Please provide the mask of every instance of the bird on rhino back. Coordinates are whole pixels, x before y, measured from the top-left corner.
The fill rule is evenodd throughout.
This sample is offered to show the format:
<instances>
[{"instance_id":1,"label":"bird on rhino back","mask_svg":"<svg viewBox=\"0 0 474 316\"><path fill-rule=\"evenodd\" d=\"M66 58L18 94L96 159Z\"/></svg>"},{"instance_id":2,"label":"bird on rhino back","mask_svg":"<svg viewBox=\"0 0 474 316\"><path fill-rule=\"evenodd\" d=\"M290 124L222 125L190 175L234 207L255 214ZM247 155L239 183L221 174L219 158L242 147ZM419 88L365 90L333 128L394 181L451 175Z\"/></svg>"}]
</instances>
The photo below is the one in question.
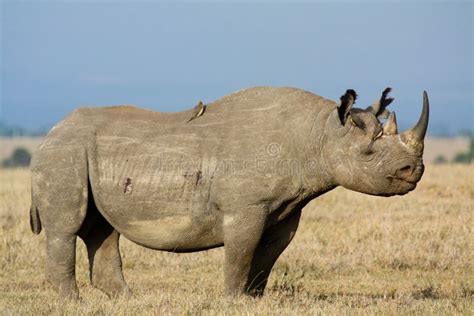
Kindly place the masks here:
<instances>
[{"instance_id":1,"label":"bird on rhino back","mask_svg":"<svg viewBox=\"0 0 474 316\"><path fill-rule=\"evenodd\" d=\"M236 92L204 106L197 116L196 108L180 113L159 113L128 106L77 109L53 128L32 158L32 200L30 219L33 232L39 234L43 226L47 239L47 280L57 288L62 297L77 298L79 294L75 279L75 245L78 235L85 243L88 251L91 283L111 296L129 295L130 291L123 277L118 242L121 235L136 243L153 249L177 252L192 252L225 246L225 289L229 295L247 294L262 295L273 265L295 235L303 208L309 201L338 186L369 194L382 196L403 195L414 189L423 172L422 154L429 113L428 97L425 91L422 114L413 129L398 134L395 115L386 109L393 99L386 97L391 89L386 89L379 100L365 109L352 108L357 96L354 90L347 90L338 103L296 88L256 87ZM380 119L388 116L388 122L383 126Z\"/></svg>"}]
</instances>

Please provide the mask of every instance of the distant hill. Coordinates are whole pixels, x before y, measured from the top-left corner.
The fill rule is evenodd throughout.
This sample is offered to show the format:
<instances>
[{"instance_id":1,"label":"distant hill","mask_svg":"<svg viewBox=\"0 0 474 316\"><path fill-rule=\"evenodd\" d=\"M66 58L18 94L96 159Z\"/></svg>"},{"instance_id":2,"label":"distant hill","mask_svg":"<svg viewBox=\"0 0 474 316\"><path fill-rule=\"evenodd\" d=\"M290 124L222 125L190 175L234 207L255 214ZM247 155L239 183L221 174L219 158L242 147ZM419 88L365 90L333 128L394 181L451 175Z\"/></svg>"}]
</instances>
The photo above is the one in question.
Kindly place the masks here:
<instances>
[{"instance_id":1,"label":"distant hill","mask_svg":"<svg viewBox=\"0 0 474 316\"><path fill-rule=\"evenodd\" d=\"M48 130L46 128L36 129L30 129L22 127L16 126L10 126L0 121L0 136L3 137L37 137L46 135Z\"/></svg>"}]
</instances>

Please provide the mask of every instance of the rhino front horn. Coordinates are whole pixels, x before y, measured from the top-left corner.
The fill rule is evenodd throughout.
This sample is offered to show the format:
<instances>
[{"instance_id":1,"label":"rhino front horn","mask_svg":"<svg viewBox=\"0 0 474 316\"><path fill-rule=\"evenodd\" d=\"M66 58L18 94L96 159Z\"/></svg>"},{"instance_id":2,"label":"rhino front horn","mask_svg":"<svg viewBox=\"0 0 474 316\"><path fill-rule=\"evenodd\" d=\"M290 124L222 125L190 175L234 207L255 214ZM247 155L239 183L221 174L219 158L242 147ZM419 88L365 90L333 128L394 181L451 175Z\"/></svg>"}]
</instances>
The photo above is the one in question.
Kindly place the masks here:
<instances>
[{"instance_id":1,"label":"rhino front horn","mask_svg":"<svg viewBox=\"0 0 474 316\"><path fill-rule=\"evenodd\" d=\"M409 130L405 132L400 135L403 142L407 144L410 147L414 149L417 154L422 154L423 150L424 137L425 137L428 125L429 117L429 103L428 96L426 91L424 91L423 96L423 109L419 119L415 126Z\"/></svg>"}]
</instances>

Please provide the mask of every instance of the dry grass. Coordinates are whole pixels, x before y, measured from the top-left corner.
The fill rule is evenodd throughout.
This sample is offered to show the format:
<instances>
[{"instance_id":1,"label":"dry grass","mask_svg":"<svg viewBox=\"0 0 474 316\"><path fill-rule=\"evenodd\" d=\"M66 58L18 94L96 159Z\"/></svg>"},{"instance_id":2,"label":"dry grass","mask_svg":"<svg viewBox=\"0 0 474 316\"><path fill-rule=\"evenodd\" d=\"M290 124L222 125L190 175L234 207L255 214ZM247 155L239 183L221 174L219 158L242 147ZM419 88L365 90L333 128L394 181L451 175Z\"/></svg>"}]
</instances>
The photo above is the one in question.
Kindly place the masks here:
<instances>
[{"instance_id":1,"label":"dry grass","mask_svg":"<svg viewBox=\"0 0 474 316\"><path fill-rule=\"evenodd\" d=\"M148 250L123 239L121 243L125 276L136 296L131 300L110 299L89 285L85 249L82 242L78 242L77 277L82 299L79 303L58 301L54 292L44 281L45 247L45 235L35 236L30 232L28 214L30 196L29 189L29 172L25 170L1 170L0 207L0 314L95 314L242 314L407 314L472 314L474 310L474 250L473 246L474 208L474 168L470 166L428 166L423 180L415 191L404 197L378 198L337 189L316 200L305 209L301 225L295 239L276 264L265 296L261 299L244 298L230 300L223 297L223 249L191 254L174 254Z\"/></svg>"}]
</instances>

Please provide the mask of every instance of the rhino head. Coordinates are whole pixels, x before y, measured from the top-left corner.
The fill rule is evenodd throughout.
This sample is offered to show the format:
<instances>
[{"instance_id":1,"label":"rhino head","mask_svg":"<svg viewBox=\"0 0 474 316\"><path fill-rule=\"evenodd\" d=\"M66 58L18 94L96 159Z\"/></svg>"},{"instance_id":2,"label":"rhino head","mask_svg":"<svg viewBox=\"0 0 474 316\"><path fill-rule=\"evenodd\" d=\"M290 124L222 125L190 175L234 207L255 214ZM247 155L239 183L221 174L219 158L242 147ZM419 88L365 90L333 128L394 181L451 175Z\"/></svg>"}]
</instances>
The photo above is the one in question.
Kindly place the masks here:
<instances>
[{"instance_id":1,"label":"rhino head","mask_svg":"<svg viewBox=\"0 0 474 316\"><path fill-rule=\"evenodd\" d=\"M357 96L354 90L348 90L341 98L340 106L330 115L326 128L326 144L323 153L326 162L332 171L332 177L337 184L349 189L369 194L382 196L403 195L414 189L417 183L421 179L424 169L422 157L424 145L424 139L428 125L429 109L429 103L427 93L423 94L423 108L420 118L414 127L402 133L398 133L395 112L390 113L386 108L394 99L386 98L391 88L387 88L377 102L365 109L352 108ZM383 125L379 119L388 118L387 122Z\"/></svg>"}]
</instances>

